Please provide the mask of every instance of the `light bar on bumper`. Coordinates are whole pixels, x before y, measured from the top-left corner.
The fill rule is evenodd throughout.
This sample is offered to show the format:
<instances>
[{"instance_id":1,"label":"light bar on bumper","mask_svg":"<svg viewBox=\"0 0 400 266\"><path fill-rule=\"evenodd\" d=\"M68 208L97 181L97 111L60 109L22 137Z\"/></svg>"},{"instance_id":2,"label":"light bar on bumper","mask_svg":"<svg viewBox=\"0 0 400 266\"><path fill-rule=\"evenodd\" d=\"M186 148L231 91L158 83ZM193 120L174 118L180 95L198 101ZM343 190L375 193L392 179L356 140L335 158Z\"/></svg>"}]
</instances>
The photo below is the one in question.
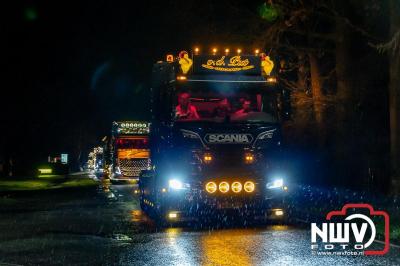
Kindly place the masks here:
<instances>
[{"instance_id":1,"label":"light bar on bumper","mask_svg":"<svg viewBox=\"0 0 400 266\"><path fill-rule=\"evenodd\" d=\"M251 193L255 191L255 183L252 181L247 181L243 183L239 182L240 181L235 181L232 183L225 181L223 181L218 184L214 181L210 181L205 184L205 189L208 193L212 194L218 191L224 194L230 191L237 194L243 191L247 193Z\"/></svg>"}]
</instances>

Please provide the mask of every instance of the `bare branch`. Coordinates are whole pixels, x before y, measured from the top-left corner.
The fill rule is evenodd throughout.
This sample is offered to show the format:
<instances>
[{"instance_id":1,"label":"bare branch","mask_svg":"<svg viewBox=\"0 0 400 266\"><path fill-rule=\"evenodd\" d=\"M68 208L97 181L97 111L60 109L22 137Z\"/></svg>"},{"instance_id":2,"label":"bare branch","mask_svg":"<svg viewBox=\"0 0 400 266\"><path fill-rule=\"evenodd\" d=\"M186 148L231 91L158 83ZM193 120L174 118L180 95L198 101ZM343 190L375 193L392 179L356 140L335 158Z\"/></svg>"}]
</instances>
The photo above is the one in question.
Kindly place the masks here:
<instances>
[{"instance_id":1,"label":"bare branch","mask_svg":"<svg viewBox=\"0 0 400 266\"><path fill-rule=\"evenodd\" d=\"M376 45L369 43L369 45L375 48L381 53L391 51L393 55L397 52L399 51L400 53L400 28L393 36L391 40L385 43L381 43Z\"/></svg>"}]
</instances>

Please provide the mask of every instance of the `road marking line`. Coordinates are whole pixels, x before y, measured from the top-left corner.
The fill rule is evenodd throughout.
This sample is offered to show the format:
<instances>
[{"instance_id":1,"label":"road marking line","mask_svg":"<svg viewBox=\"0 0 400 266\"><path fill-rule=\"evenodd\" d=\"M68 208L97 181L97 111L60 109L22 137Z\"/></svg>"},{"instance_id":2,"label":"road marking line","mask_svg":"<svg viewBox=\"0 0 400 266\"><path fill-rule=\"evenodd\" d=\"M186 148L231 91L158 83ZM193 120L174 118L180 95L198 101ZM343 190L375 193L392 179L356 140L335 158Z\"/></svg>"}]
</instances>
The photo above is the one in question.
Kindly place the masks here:
<instances>
[{"instance_id":1,"label":"road marking line","mask_svg":"<svg viewBox=\"0 0 400 266\"><path fill-rule=\"evenodd\" d=\"M395 244L389 243L389 244L391 247L400 248L400 246ZM375 240L373 241L384 245L386 243L384 242L379 240Z\"/></svg>"}]
</instances>

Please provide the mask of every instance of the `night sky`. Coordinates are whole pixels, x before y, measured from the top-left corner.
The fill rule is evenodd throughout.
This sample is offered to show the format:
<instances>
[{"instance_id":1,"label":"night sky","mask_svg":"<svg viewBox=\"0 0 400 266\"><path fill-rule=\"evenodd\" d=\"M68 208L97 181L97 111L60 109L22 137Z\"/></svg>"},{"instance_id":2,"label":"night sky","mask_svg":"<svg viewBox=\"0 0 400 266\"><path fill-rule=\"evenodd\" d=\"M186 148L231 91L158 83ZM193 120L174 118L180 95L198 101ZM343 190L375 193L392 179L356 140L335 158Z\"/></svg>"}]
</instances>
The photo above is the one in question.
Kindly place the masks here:
<instances>
[{"instance_id":1,"label":"night sky","mask_svg":"<svg viewBox=\"0 0 400 266\"><path fill-rule=\"evenodd\" d=\"M148 93L152 64L170 52L176 53L183 49L188 49L198 44L214 45L226 43L228 34L224 29L225 22L231 23L232 30L236 30L234 21L240 22L239 18L227 15L225 1L77 1L19 1L18 5L7 3L2 15L2 30L6 46L3 52L7 67L4 85L2 89L2 118L4 127L1 140L2 157L13 156L22 164L30 164L39 160L46 159L48 155L66 152L76 156L99 143L100 139L109 133L111 121L123 119L145 119L149 117ZM244 5L249 6L245 1L237 1L237 6ZM232 37L230 42L239 43Z\"/></svg>"}]
</instances>

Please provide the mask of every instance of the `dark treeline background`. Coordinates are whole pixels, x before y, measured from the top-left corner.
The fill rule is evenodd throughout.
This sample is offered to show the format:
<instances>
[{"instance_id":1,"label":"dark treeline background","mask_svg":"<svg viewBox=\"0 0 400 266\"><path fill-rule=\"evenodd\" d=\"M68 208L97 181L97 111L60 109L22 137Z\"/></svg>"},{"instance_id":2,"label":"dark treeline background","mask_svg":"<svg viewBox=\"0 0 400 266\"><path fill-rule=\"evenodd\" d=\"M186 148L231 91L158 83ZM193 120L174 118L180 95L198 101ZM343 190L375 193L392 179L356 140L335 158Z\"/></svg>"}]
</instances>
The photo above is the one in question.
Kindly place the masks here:
<instances>
[{"instance_id":1,"label":"dark treeline background","mask_svg":"<svg viewBox=\"0 0 400 266\"><path fill-rule=\"evenodd\" d=\"M400 0L305 1L295 0L246 1L242 0L196 1L180 1L86 1L82 2L60 1L23 1L7 8L1 28L7 47L3 52L7 67L1 91L1 116L3 129L1 136L1 160L13 157L17 169L24 171L40 160L45 160L49 154L64 152L70 153L74 167L84 160L90 148L99 143L101 138L108 134L112 120L149 118L149 84L152 64L168 53L176 53L198 46L204 51L216 46L222 49L240 47L250 52L256 47L265 51L274 59L282 84L291 91L292 120L284 123L285 141L289 151L286 157L297 164L306 182L329 183L387 192L398 187L400 158L399 148L400 70Z\"/></svg>"}]
</instances>

